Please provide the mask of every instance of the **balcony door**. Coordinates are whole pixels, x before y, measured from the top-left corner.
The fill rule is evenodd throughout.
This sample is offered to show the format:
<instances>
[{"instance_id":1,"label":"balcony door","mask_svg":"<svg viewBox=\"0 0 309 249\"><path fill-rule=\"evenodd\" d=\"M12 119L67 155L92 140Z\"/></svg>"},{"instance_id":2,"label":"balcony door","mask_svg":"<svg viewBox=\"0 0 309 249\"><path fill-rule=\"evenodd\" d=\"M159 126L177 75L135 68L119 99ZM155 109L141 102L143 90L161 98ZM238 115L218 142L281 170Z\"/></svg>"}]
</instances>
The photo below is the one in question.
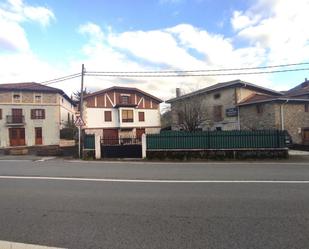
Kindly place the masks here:
<instances>
[{"instance_id":1,"label":"balcony door","mask_svg":"<svg viewBox=\"0 0 309 249\"><path fill-rule=\"evenodd\" d=\"M21 146L25 145L25 129L23 128L9 128L9 132L10 146Z\"/></svg>"},{"instance_id":2,"label":"balcony door","mask_svg":"<svg viewBox=\"0 0 309 249\"><path fill-rule=\"evenodd\" d=\"M12 123L20 123L24 122L22 120L22 109L12 109Z\"/></svg>"}]
</instances>

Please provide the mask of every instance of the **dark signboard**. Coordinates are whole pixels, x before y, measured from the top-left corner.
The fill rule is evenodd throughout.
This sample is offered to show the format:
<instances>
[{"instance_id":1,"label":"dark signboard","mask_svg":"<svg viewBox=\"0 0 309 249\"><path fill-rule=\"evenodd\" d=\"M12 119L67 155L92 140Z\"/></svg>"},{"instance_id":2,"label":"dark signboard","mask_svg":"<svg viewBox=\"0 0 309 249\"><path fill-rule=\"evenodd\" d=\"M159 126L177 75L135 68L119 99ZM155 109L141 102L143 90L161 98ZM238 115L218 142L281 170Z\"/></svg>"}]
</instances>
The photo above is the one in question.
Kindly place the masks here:
<instances>
[{"instance_id":1,"label":"dark signboard","mask_svg":"<svg viewBox=\"0 0 309 249\"><path fill-rule=\"evenodd\" d=\"M235 106L235 108L230 108L226 109L226 116L229 117L234 117L238 115L238 110Z\"/></svg>"}]
</instances>

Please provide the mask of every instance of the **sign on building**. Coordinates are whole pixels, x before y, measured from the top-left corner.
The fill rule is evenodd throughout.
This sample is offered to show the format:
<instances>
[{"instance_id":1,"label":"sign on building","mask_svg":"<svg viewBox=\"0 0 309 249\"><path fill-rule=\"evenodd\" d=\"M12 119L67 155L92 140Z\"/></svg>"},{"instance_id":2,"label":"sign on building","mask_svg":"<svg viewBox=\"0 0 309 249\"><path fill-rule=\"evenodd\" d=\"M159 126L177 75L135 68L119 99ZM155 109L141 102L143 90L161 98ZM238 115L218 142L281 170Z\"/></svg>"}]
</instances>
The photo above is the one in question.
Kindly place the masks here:
<instances>
[{"instance_id":1,"label":"sign on building","mask_svg":"<svg viewBox=\"0 0 309 249\"><path fill-rule=\"evenodd\" d=\"M238 115L238 108L234 107L236 108L230 108L226 109L226 116L229 117L234 117Z\"/></svg>"}]
</instances>

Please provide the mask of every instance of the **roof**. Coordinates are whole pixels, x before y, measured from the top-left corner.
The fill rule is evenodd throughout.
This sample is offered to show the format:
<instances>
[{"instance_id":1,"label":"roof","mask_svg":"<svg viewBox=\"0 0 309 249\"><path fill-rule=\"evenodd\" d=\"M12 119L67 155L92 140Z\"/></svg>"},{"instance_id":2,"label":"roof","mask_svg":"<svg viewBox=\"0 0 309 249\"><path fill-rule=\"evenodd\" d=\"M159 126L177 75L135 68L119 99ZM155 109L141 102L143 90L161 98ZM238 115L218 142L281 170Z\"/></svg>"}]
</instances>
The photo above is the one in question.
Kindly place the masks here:
<instances>
[{"instance_id":1,"label":"roof","mask_svg":"<svg viewBox=\"0 0 309 249\"><path fill-rule=\"evenodd\" d=\"M133 91L138 92L151 98L160 103L164 101L152 95L141 90L137 88L127 87L114 86L106 89L105 89L89 94L88 93L85 97L84 95L84 99L86 99L93 96L100 95L100 94L115 90L116 92L117 90L124 91Z\"/></svg>"},{"instance_id":2,"label":"roof","mask_svg":"<svg viewBox=\"0 0 309 249\"><path fill-rule=\"evenodd\" d=\"M261 103L278 102L286 103L291 102L292 103L298 102L305 103L309 103L309 99L295 98L281 97L271 96L263 94L253 94L248 98L239 103L238 106L243 106L257 104Z\"/></svg>"},{"instance_id":3,"label":"roof","mask_svg":"<svg viewBox=\"0 0 309 249\"><path fill-rule=\"evenodd\" d=\"M309 94L309 81L306 79L304 82L291 89L284 94L287 96L297 96Z\"/></svg>"},{"instance_id":4,"label":"roof","mask_svg":"<svg viewBox=\"0 0 309 249\"><path fill-rule=\"evenodd\" d=\"M75 105L76 103L69 97L63 92L63 90L57 88L51 87L37 83L33 82L25 82L23 83L12 83L0 84L0 91L26 91L39 92L54 93L58 93L68 100L71 104Z\"/></svg>"},{"instance_id":5,"label":"roof","mask_svg":"<svg viewBox=\"0 0 309 249\"><path fill-rule=\"evenodd\" d=\"M270 89L266 88L247 82L239 80L233 80L235 81L230 81L226 82L218 83L214 85L195 91L188 94L183 95L179 97L173 98L165 102L170 103L171 103L176 101L194 96L206 93L209 93L218 90L226 88L235 87L239 86L258 90L261 92L272 95L279 96L283 95L283 93Z\"/></svg>"}]
</instances>

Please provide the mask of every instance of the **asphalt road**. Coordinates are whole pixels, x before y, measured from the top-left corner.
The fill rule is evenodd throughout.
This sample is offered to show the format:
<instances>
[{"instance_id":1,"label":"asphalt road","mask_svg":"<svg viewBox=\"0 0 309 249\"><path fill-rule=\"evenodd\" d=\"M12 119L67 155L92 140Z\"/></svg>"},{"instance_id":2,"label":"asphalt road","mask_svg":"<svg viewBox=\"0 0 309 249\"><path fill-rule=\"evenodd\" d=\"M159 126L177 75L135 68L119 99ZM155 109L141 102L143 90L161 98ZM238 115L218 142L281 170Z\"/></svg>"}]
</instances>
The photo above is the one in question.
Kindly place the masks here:
<instances>
[{"instance_id":1,"label":"asphalt road","mask_svg":"<svg viewBox=\"0 0 309 249\"><path fill-rule=\"evenodd\" d=\"M309 181L309 163L235 163L231 164L223 163L171 164L149 163L95 163L65 162L58 159L44 162L18 161L0 161L0 240L19 242L78 249L99 248L210 248L231 249L256 248L305 249L309 248L309 182L296 182L300 181ZM157 179L192 180L192 182L120 182L74 181L50 179L4 179L3 176L47 176L110 179ZM214 182L212 180L232 180L237 182ZM194 180L211 180L207 183L198 183ZM258 182L240 182L236 180L257 180ZM280 183L275 181L288 181ZM259 182L265 180L270 182Z\"/></svg>"}]
</instances>

